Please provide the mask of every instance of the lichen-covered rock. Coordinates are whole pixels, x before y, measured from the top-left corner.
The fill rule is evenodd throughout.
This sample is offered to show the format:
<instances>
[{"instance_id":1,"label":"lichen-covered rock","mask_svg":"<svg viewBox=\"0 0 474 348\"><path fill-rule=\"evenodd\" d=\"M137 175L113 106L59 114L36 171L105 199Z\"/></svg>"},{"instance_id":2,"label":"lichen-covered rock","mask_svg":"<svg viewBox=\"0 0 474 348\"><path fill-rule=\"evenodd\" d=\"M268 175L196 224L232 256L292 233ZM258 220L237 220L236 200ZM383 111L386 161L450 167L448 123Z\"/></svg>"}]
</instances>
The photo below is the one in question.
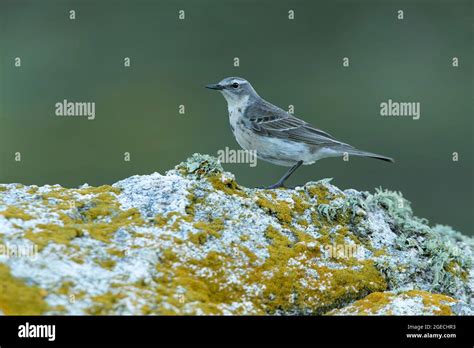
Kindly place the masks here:
<instances>
[{"instance_id":1,"label":"lichen-covered rock","mask_svg":"<svg viewBox=\"0 0 474 348\"><path fill-rule=\"evenodd\" d=\"M474 313L469 306L448 296L440 294L435 294L418 290L411 290L399 293L387 292L374 292L362 299L340 309L335 309L328 313L330 315L473 315Z\"/></svg>"},{"instance_id":2,"label":"lichen-covered rock","mask_svg":"<svg viewBox=\"0 0 474 348\"><path fill-rule=\"evenodd\" d=\"M196 154L164 175L157 174L131 177L109 186L92 187L84 185L76 189L64 188L58 185L37 187L17 184L0 185L0 312L6 314L371 314L472 314L473 267L473 239L444 226L429 227L426 220L413 216L409 202L398 193L378 190L373 194L351 190L342 191L325 179L292 189L265 190L240 187L230 173L225 172L214 157Z\"/></svg>"}]
</instances>

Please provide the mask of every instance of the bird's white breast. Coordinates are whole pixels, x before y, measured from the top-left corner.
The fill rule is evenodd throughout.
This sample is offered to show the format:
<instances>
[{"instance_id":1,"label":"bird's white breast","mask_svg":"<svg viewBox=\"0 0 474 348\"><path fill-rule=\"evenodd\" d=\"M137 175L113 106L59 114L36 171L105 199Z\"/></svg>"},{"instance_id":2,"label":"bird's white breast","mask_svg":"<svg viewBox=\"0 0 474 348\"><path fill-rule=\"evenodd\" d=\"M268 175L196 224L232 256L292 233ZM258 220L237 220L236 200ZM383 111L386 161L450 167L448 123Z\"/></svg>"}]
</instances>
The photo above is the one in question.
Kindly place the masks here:
<instances>
[{"instance_id":1,"label":"bird's white breast","mask_svg":"<svg viewBox=\"0 0 474 348\"><path fill-rule=\"evenodd\" d=\"M239 118L243 117L243 114L248 104L249 97L247 96L246 96L239 99L228 99L228 104L229 120L231 124L231 126L235 128L236 123Z\"/></svg>"},{"instance_id":2,"label":"bird's white breast","mask_svg":"<svg viewBox=\"0 0 474 348\"><path fill-rule=\"evenodd\" d=\"M243 134L244 130L242 126L241 121L243 119L243 115L248 104L249 97L247 96L238 99L227 99L228 104L229 120L233 133L239 145L245 149L249 150L252 148L248 146L246 139L243 139L247 137Z\"/></svg>"}]
</instances>

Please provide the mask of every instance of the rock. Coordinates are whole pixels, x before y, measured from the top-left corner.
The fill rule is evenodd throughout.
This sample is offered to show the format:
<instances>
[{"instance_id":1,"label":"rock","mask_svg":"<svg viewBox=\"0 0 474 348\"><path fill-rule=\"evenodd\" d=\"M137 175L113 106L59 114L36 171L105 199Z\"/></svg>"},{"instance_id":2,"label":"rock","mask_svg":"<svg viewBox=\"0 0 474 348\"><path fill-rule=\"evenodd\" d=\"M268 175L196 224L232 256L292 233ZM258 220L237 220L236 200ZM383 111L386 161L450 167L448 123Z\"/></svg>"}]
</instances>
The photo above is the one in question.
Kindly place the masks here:
<instances>
[{"instance_id":1,"label":"rock","mask_svg":"<svg viewBox=\"0 0 474 348\"><path fill-rule=\"evenodd\" d=\"M326 314L340 315L355 314L380 315L473 314L473 238L465 236L447 226L429 226L427 220L414 217L409 202L399 193L378 189L372 194L351 189L342 191L325 179L292 189L269 190L246 188L237 184L233 175L224 171L215 158L196 154L167 173L129 177L110 186L91 187L86 184L74 190L57 185L29 186L14 184L0 185L0 309L3 314Z\"/></svg>"},{"instance_id":2,"label":"rock","mask_svg":"<svg viewBox=\"0 0 474 348\"><path fill-rule=\"evenodd\" d=\"M340 309L331 310L328 315L451 315L455 314L464 315L473 315L474 313L470 307L465 303L456 300L446 295L436 294L418 290L411 290L398 293L388 292L374 292L362 299Z\"/></svg>"}]
</instances>

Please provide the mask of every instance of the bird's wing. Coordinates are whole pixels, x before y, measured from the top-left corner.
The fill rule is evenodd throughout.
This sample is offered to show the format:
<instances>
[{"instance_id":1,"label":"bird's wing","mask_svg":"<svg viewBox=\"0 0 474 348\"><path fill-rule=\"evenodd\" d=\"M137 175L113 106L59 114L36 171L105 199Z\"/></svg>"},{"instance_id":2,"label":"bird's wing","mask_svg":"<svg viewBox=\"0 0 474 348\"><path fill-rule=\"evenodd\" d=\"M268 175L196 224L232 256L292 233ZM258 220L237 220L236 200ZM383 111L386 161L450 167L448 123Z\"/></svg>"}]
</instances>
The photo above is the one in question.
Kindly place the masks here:
<instances>
[{"instance_id":1,"label":"bird's wing","mask_svg":"<svg viewBox=\"0 0 474 348\"><path fill-rule=\"evenodd\" d=\"M256 116L248 118L251 129L259 135L291 140L305 143L309 145L341 145L353 147L341 142L329 134L312 126L306 122L291 115L283 110L268 103L257 103L249 107L252 110L246 110L246 115L256 115Z\"/></svg>"}]
</instances>

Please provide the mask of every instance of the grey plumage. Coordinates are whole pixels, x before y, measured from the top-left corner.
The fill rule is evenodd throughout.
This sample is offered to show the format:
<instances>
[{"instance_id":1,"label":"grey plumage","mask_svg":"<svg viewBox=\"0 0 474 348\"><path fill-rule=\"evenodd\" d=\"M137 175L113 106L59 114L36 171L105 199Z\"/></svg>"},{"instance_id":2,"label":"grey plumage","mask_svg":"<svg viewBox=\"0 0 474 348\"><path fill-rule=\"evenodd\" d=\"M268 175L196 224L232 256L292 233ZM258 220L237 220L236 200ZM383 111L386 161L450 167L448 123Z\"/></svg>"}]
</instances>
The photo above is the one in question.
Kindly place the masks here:
<instances>
[{"instance_id":1,"label":"grey plumage","mask_svg":"<svg viewBox=\"0 0 474 348\"><path fill-rule=\"evenodd\" d=\"M263 136L274 137L307 144L309 146L327 146L349 154L376 158L387 161L393 162L392 158L356 149L352 146L338 140L333 136L328 133L314 127L308 123L292 115L280 108L262 99L260 103L253 103L249 105L245 111L243 116L247 120L246 124L257 134Z\"/></svg>"},{"instance_id":2,"label":"grey plumage","mask_svg":"<svg viewBox=\"0 0 474 348\"><path fill-rule=\"evenodd\" d=\"M256 150L258 158L279 165L292 167L287 174L292 172L302 164L311 164L322 158L342 156L346 154L358 156L370 157L392 162L392 158L365 151L359 150L348 144L341 142L331 135L290 114L284 110L270 103L259 96L247 80L235 77L229 77L214 85L205 86L208 88L220 90L227 101L228 105L230 124L237 141L245 150ZM285 175L278 183L272 186L279 187L289 177Z\"/></svg>"}]
</instances>

